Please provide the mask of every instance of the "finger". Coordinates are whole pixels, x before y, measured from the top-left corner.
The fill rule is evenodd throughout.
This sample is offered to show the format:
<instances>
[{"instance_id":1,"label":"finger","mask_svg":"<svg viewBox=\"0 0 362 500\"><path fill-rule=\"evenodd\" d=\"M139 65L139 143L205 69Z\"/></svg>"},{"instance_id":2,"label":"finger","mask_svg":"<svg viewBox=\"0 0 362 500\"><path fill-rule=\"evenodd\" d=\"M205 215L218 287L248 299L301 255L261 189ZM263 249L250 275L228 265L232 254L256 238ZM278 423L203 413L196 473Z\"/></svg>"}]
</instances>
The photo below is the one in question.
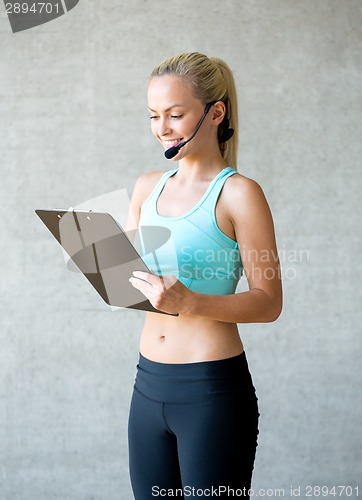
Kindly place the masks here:
<instances>
[{"instance_id":1,"label":"finger","mask_svg":"<svg viewBox=\"0 0 362 500\"><path fill-rule=\"evenodd\" d=\"M133 274L134 277L144 281L161 290L165 288L162 277L157 275L153 275L153 274L142 271L134 271Z\"/></svg>"},{"instance_id":2,"label":"finger","mask_svg":"<svg viewBox=\"0 0 362 500\"><path fill-rule=\"evenodd\" d=\"M134 288L136 288L145 294L148 291L146 290L150 290L154 287L152 285L144 280L132 277L130 278L129 279L130 284L131 283Z\"/></svg>"},{"instance_id":3,"label":"finger","mask_svg":"<svg viewBox=\"0 0 362 500\"><path fill-rule=\"evenodd\" d=\"M142 280L135 278L130 278L129 280L134 288L138 289L144 296L147 300L149 300L154 306L153 301L155 292L155 288L150 284Z\"/></svg>"},{"instance_id":4,"label":"finger","mask_svg":"<svg viewBox=\"0 0 362 500\"><path fill-rule=\"evenodd\" d=\"M142 271L133 271L133 273L132 273L135 278L138 278L145 281L148 281L150 275L152 274Z\"/></svg>"}]
</instances>

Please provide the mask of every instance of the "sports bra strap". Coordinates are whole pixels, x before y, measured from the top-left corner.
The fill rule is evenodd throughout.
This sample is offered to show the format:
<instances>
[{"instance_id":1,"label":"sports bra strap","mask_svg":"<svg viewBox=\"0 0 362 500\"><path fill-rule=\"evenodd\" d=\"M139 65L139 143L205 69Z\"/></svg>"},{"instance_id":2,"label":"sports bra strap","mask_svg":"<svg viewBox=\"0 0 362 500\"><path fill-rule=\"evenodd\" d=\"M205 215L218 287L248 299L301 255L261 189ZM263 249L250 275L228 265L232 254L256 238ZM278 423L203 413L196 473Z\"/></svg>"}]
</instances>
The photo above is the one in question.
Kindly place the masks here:
<instances>
[{"instance_id":1,"label":"sports bra strap","mask_svg":"<svg viewBox=\"0 0 362 500\"><path fill-rule=\"evenodd\" d=\"M203 201L201 205L203 208L209 212L213 219L215 218L215 208L222 189L227 179L231 176L237 173L234 169L230 167L226 167L225 169L218 174L212 182L213 185L211 186L207 195Z\"/></svg>"},{"instance_id":2,"label":"sports bra strap","mask_svg":"<svg viewBox=\"0 0 362 500\"><path fill-rule=\"evenodd\" d=\"M221 191L227 178L237 173L232 167L226 167L221 171L219 172L211 182L205 193L199 203L195 207L199 208L201 207L209 213L213 220L215 220L215 207ZM168 179L172 176L177 173L178 169L179 168L165 172L161 177L143 205L142 210L152 201L152 209L154 213L157 213L156 207L158 198Z\"/></svg>"},{"instance_id":3,"label":"sports bra strap","mask_svg":"<svg viewBox=\"0 0 362 500\"><path fill-rule=\"evenodd\" d=\"M148 206L152 200L152 207L154 212L156 212L156 206L157 200L166 183L169 178L177 172L178 168L173 170L167 171L162 175L149 195L145 201L142 206L141 211L142 212L146 206L147 204Z\"/></svg>"}]
</instances>

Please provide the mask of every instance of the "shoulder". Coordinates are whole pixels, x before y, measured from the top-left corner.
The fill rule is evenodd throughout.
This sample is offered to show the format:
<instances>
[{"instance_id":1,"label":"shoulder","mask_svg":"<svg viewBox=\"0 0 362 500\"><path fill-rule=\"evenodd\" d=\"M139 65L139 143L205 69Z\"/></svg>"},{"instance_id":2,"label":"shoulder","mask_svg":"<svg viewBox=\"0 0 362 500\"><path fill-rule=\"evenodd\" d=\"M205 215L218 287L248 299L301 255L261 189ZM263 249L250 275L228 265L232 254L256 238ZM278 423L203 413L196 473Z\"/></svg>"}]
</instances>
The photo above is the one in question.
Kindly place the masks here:
<instances>
[{"instance_id":1,"label":"shoulder","mask_svg":"<svg viewBox=\"0 0 362 500\"><path fill-rule=\"evenodd\" d=\"M151 172L146 173L139 176L136 181L133 192L133 198L136 198L141 205L145 201L157 184L158 182L165 173L165 171L161 170L156 170Z\"/></svg>"},{"instance_id":2,"label":"shoulder","mask_svg":"<svg viewBox=\"0 0 362 500\"><path fill-rule=\"evenodd\" d=\"M250 198L258 198L264 196L263 190L262 189L258 182L239 173L236 173L228 178L225 184L224 191L233 202L237 201L241 201L244 199L250 200Z\"/></svg>"},{"instance_id":3,"label":"shoulder","mask_svg":"<svg viewBox=\"0 0 362 500\"><path fill-rule=\"evenodd\" d=\"M137 178L133 191L130 202L130 208L128 216L127 227L128 229L137 227L138 223L140 217L141 209L144 203L153 190L159 180L165 172L161 170L157 170L149 173L143 174Z\"/></svg>"},{"instance_id":4,"label":"shoulder","mask_svg":"<svg viewBox=\"0 0 362 500\"><path fill-rule=\"evenodd\" d=\"M232 218L243 215L247 216L254 212L269 212L269 207L265 195L262 188L258 182L241 174L237 173L228 178L223 189L223 201L226 205L229 212Z\"/></svg>"}]
</instances>

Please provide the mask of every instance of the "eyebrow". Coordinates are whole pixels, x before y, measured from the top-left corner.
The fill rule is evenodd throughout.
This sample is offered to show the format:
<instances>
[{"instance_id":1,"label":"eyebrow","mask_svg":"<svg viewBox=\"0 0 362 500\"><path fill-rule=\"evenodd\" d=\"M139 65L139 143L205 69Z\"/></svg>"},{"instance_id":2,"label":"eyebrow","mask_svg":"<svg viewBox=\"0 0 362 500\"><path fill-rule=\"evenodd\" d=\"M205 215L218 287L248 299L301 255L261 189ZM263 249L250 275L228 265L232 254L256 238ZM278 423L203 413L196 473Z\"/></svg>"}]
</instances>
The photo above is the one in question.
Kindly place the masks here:
<instances>
[{"instance_id":1,"label":"eyebrow","mask_svg":"<svg viewBox=\"0 0 362 500\"><path fill-rule=\"evenodd\" d=\"M173 104L173 105L166 109L165 112L167 112L174 108L179 107L184 107L183 105L179 104ZM153 112L157 112L156 111L149 107L148 108L149 110Z\"/></svg>"}]
</instances>

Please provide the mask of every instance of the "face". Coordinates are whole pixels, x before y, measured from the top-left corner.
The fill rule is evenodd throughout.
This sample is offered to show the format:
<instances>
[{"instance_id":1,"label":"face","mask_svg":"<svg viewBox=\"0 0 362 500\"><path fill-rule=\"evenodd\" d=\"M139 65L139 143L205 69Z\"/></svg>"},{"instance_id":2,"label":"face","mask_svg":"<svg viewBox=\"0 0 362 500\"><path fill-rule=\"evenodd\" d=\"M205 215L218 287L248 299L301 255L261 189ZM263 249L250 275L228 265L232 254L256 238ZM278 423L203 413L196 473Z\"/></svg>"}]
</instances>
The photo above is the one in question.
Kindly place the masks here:
<instances>
[{"instance_id":1,"label":"face","mask_svg":"<svg viewBox=\"0 0 362 500\"><path fill-rule=\"evenodd\" d=\"M180 77L167 75L152 78L148 87L148 107L150 114L152 132L166 150L186 140L191 136L203 114L205 106L201 101L194 97L189 84L186 80ZM195 137L186 145L180 149L179 153L175 156L175 160L179 160L184 157L191 154L197 154L207 142L210 138L211 132L209 113L206 118Z\"/></svg>"}]
</instances>

